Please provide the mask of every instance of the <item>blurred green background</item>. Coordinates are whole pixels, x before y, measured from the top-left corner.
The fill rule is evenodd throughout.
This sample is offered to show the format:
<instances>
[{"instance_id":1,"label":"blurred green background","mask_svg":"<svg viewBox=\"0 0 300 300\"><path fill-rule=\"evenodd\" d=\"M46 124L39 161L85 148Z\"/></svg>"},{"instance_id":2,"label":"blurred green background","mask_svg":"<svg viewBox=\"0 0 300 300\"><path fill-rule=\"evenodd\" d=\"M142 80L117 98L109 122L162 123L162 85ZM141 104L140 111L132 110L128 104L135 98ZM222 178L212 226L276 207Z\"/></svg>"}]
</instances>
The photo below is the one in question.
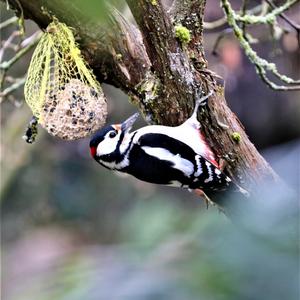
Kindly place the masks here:
<instances>
[{"instance_id":1,"label":"blurred green background","mask_svg":"<svg viewBox=\"0 0 300 300\"><path fill-rule=\"evenodd\" d=\"M1 217L2 300L100 300L121 299L148 300L173 299L177 300L202 299L208 300L257 299L299 299L299 163L300 143L299 136L300 110L299 93L280 93L269 90L256 75L254 69L242 54L236 41L230 36L219 45L217 58L210 54L218 33L213 33L205 35L205 46L211 68L224 77L228 103L240 118L251 138L294 193L278 193L270 186L259 210L251 206L245 216L241 216L243 222L233 223L214 207L208 207L197 197L185 191L143 183L132 178L118 175L103 168L89 157L88 139L74 142L62 141L50 136L41 128L37 142L28 146L21 138L31 115L28 107L23 102L23 90L19 91L1 104ZM296 37L292 34L284 37L277 46L267 38L256 48L259 52L275 61L283 71L295 77L300 67L299 49L293 47ZM109 108L108 123L122 121L137 109L129 104L127 96L115 88L103 85ZM12 77L21 77L26 71L30 58L30 52L9 71ZM206 8L207 20L216 19L222 15L216 1L209 1ZM1 2L1 22L12 15ZM1 41L5 41L15 28L8 28L1 33ZM28 36L37 29L33 23L27 20L26 27ZM8 59L14 53L9 49L3 59ZM269 32L259 31L260 38ZM144 122L140 120L139 126L144 126Z\"/></svg>"}]
</instances>

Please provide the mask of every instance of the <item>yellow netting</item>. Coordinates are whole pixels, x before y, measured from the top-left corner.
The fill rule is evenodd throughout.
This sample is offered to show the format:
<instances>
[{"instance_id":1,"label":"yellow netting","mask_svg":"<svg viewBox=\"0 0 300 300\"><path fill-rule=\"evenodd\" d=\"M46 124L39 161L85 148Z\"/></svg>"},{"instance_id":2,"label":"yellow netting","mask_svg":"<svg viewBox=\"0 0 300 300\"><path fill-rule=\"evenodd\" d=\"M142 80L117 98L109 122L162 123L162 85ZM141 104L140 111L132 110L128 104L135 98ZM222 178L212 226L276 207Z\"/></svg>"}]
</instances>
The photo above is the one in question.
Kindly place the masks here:
<instances>
[{"instance_id":1,"label":"yellow netting","mask_svg":"<svg viewBox=\"0 0 300 300\"><path fill-rule=\"evenodd\" d=\"M71 30L64 24L54 20L47 28L33 54L29 69L24 91L25 99L42 126L46 128L51 134L66 139L78 139L86 136L103 126L105 122L107 111L106 100L100 85L96 80L90 69L88 69L80 53Z\"/></svg>"}]
</instances>

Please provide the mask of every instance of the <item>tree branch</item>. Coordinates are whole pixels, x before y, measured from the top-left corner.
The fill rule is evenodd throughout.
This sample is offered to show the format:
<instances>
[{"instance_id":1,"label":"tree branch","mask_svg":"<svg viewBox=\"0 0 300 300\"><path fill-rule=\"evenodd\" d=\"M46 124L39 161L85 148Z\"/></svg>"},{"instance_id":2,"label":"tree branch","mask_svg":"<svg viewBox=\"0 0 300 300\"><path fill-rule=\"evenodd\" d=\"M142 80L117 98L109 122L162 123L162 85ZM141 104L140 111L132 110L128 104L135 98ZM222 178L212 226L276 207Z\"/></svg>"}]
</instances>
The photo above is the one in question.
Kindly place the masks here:
<instances>
[{"instance_id":1,"label":"tree branch","mask_svg":"<svg viewBox=\"0 0 300 300\"><path fill-rule=\"evenodd\" d=\"M0 24L0 30L1 30L15 23L18 19L15 15L14 17L10 17L12 18L6 20L1 23Z\"/></svg>"},{"instance_id":2,"label":"tree branch","mask_svg":"<svg viewBox=\"0 0 300 300\"><path fill-rule=\"evenodd\" d=\"M32 40L28 45L23 48L20 49L9 61L5 61L0 64L0 70L4 70L5 71L12 67L13 65L27 53L36 46L41 36L41 35L40 31L32 36Z\"/></svg>"},{"instance_id":3,"label":"tree branch","mask_svg":"<svg viewBox=\"0 0 300 300\"><path fill-rule=\"evenodd\" d=\"M173 9L168 14L159 0L154 1L144 0L127 0L128 4L138 25L138 29L123 18L121 14L112 9L109 13L109 28L94 20L86 20L81 11L77 9L71 0L63 1L68 4L68 14L59 0L47 1L47 11L54 15L61 21L73 28L83 54L99 79L122 89L128 94L144 113L148 121L171 126L181 124L190 114L193 108L195 100L203 93L214 90L215 94L210 99L208 109L198 116L202 124L202 128L210 145L219 158L225 159L228 163L226 171L229 175L242 185L255 191L264 179L268 179L272 181L277 180L277 176L251 143L238 119L229 109L224 98L224 89L219 77L208 70L203 47L203 38L202 31L205 0L195 0L177 1ZM46 3L42 0L29 1L25 0L19 0L23 8L25 18L31 18L44 29L51 20L40 8ZM181 40L179 35L175 35L175 24L184 27L185 40ZM238 133L240 137L238 143L234 138L233 133ZM229 209L230 203L224 203L224 210ZM14 0L8 0L13 7L17 7Z\"/></svg>"},{"instance_id":4,"label":"tree branch","mask_svg":"<svg viewBox=\"0 0 300 300\"><path fill-rule=\"evenodd\" d=\"M199 84L194 80L193 67L190 63L188 53L176 38L173 24L171 18L164 9L160 1L156 1L154 6L150 1L142 1L128 0L127 2L141 31L146 48L147 53L152 63L152 69L158 78L158 82L154 97L151 102L144 102L147 115L152 115L152 122L163 124L176 125L183 122L191 109L187 104L192 104L195 98L202 90ZM167 113L162 115L158 103L152 102L162 100Z\"/></svg>"},{"instance_id":5,"label":"tree branch","mask_svg":"<svg viewBox=\"0 0 300 300\"><path fill-rule=\"evenodd\" d=\"M300 24L295 23L294 21L289 18L286 14L282 12L282 13L278 15L284 20L296 31L297 35L299 48L300 48ZM278 7L270 0L265 0L272 8L276 9Z\"/></svg>"},{"instance_id":6,"label":"tree branch","mask_svg":"<svg viewBox=\"0 0 300 300\"><path fill-rule=\"evenodd\" d=\"M0 103L2 103L4 98L6 97L25 84L26 78L27 77L24 77L19 79L1 92L0 93Z\"/></svg>"},{"instance_id":7,"label":"tree branch","mask_svg":"<svg viewBox=\"0 0 300 300\"><path fill-rule=\"evenodd\" d=\"M300 80L295 80L287 76L280 73L277 69L276 65L258 56L256 52L252 48L249 42L244 37L242 29L238 26L237 22L238 16L232 8L228 0L221 0L223 9L227 18L228 24L232 27L236 37L244 50L246 55L255 66L257 72L264 82L266 82L268 86L275 90L287 91L288 90L300 90ZM279 80L289 85L278 85L267 78L266 72L269 72L279 79ZM296 2L294 1L290 1L289 4Z\"/></svg>"},{"instance_id":8,"label":"tree branch","mask_svg":"<svg viewBox=\"0 0 300 300\"><path fill-rule=\"evenodd\" d=\"M133 89L136 84L143 78L149 69L150 65L141 37L139 30L133 25L127 22L115 8L107 7L105 11L107 16L105 20L99 20L94 18L90 18L70 0L61 1L57 0L48 1L40 0L29 1L23 0L18 0L23 9L24 17L34 20L42 29L45 29L54 16L74 29L76 38L87 61L93 68L96 75L100 81L108 83L120 88L127 92ZM8 3L18 12L18 6L15 0L8 0Z\"/></svg>"},{"instance_id":9,"label":"tree branch","mask_svg":"<svg viewBox=\"0 0 300 300\"><path fill-rule=\"evenodd\" d=\"M158 99L163 98L163 103L156 103L158 108L163 106L166 113L170 110L172 115L176 115L178 123L182 122L181 118L171 109L176 105L187 118L186 106L191 107L198 91L215 89L216 93L210 102L210 109L198 117L202 122L204 131L210 144L218 156L228 162L227 172L239 182L245 182L250 178L251 184L257 184L267 178L273 181L277 176L259 154L246 135L242 126L237 118L229 109L224 98L224 87L218 84L218 78L208 70L203 48L202 34L203 12L205 1L197 0L184 1L184 5L181 5L182 1L175 2L168 15L161 13L162 9L161 3L157 0L155 8L151 7L150 2L140 0L136 1L128 0L129 5L136 19L145 41L148 54L154 61L153 66L155 71L159 73L166 92L160 94ZM169 39L174 39L174 29L170 28L170 17L176 25L177 21L187 27L191 34L191 42L184 46ZM239 143L235 142L232 137L233 132L240 132L241 139ZM156 68L155 60L157 56L164 57L163 68L159 63ZM168 35L167 45L163 44L164 48L160 47L160 38ZM178 58L176 62L169 59L175 53ZM168 117L164 116L164 124L170 124ZM181 90L178 85L182 86L187 83ZM160 52L167 51L168 55ZM171 74L172 81L168 80ZM176 75L174 68L178 71ZM165 72L160 72L161 68ZM168 73L171 68L172 72ZM173 106L168 103L172 102Z\"/></svg>"},{"instance_id":10,"label":"tree branch","mask_svg":"<svg viewBox=\"0 0 300 300\"><path fill-rule=\"evenodd\" d=\"M223 16L223 17L217 20L209 22L204 22L203 25L204 29L207 30L214 30L219 29L225 25L227 24L227 20L226 16ZM262 7L261 3L253 8L246 11L245 14L249 15L253 15L256 14L261 13Z\"/></svg>"},{"instance_id":11,"label":"tree branch","mask_svg":"<svg viewBox=\"0 0 300 300\"><path fill-rule=\"evenodd\" d=\"M244 23L253 25L258 24L273 24L276 20L277 16L281 16L283 12L287 10L292 6L298 2L298 0L290 0L285 3L279 7L273 6L274 9L272 11L265 15L256 16L249 14L242 15L236 14L235 16L235 20L239 22L243 22Z\"/></svg>"}]
</instances>

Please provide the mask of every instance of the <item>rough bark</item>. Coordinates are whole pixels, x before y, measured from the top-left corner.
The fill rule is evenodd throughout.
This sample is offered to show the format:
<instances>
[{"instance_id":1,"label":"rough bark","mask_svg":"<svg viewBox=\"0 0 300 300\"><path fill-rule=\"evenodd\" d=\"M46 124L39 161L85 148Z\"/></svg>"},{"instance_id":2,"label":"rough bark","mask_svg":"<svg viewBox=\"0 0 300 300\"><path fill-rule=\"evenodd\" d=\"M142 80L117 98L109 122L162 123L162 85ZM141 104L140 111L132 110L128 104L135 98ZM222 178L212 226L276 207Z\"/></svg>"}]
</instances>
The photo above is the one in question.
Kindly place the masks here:
<instances>
[{"instance_id":1,"label":"rough bark","mask_svg":"<svg viewBox=\"0 0 300 300\"><path fill-rule=\"evenodd\" d=\"M119 12L112 8L108 9L108 25L86 18L83 13L72 4L72 0L61 1L57 0L48 1L42 0L18 0L24 11L24 16L35 21L41 28L45 28L52 19L48 15L53 15L61 21L73 28L83 54L100 81L108 83L120 88L127 93L143 113L148 122L173 126L182 123L191 113L195 99L211 90L215 91L209 102L209 107L199 115L207 140L218 157L227 162L226 171L231 177L247 189L254 192L263 181L277 181L278 177L250 141L237 117L229 108L224 97L224 87L220 78L208 70L203 47L203 21L205 0L195 0L175 1L169 10L163 6L160 0L126 0L139 28L128 22ZM174 28L175 24L182 24L190 30L191 40L186 46L176 38ZM13 0L8 0L11 6L18 10L18 4ZM232 135L236 131L240 136L240 141L235 141ZM225 202L223 209L228 209Z\"/></svg>"}]
</instances>

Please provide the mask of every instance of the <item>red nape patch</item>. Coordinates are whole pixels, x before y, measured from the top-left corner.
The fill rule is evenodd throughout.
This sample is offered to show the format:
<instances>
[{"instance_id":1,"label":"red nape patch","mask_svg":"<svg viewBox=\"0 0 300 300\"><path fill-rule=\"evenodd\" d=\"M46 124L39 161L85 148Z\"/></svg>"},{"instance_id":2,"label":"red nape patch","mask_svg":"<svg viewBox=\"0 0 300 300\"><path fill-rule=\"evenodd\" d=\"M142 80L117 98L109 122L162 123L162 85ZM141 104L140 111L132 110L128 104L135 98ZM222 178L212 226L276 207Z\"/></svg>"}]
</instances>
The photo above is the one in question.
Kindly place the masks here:
<instances>
[{"instance_id":1,"label":"red nape patch","mask_svg":"<svg viewBox=\"0 0 300 300\"><path fill-rule=\"evenodd\" d=\"M200 138L202 142L205 146L205 150L204 157L209 161L216 167L219 168L219 166L216 160L215 154L213 152L210 147L209 147L205 137L203 133L199 132Z\"/></svg>"},{"instance_id":2,"label":"red nape patch","mask_svg":"<svg viewBox=\"0 0 300 300\"><path fill-rule=\"evenodd\" d=\"M96 156L96 152L97 148L95 147L90 147L90 152L92 157L95 157Z\"/></svg>"}]
</instances>

